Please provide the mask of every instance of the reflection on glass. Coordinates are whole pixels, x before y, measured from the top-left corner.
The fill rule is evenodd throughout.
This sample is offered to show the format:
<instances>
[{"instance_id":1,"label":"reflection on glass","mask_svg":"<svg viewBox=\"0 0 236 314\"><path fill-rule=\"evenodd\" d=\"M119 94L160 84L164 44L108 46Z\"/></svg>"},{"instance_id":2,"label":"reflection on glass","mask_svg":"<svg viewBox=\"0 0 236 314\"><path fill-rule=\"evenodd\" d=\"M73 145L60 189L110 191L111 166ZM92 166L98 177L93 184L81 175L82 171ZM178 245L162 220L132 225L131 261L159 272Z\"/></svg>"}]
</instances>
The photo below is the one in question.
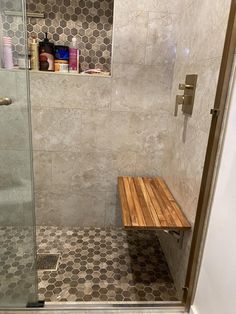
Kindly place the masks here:
<instances>
[{"instance_id":1,"label":"reflection on glass","mask_svg":"<svg viewBox=\"0 0 236 314\"><path fill-rule=\"evenodd\" d=\"M27 55L25 45L24 14L25 10L21 0L0 0L0 54L1 58L0 81L0 97L8 97L12 99L12 104L9 106L0 106L0 307L24 307L30 302L35 302L37 299L37 286L35 260L35 227L33 190L32 183L31 143L28 92L27 86L28 82L28 75L26 70L21 70L17 67L19 58ZM5 11L16 11L22 13L17 16L6 15ZM16 42L16 34L19 42Z\"/></svg>"}]
</instances>

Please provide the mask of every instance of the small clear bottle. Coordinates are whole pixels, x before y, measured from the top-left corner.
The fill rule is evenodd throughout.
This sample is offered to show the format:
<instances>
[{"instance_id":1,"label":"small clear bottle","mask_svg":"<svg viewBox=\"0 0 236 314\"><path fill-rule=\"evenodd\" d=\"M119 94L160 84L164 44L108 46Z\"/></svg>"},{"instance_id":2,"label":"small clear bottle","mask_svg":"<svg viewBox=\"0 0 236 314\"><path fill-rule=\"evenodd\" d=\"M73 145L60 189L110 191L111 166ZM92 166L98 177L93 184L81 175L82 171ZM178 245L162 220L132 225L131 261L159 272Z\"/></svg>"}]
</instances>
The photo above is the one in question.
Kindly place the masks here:
<instances>
[{"instance_id":1,"label":"small clear bottle","mask_svg":"<svg viewBox=\"0 0 236 314\"><path fill-rule=\"evenodd\" d=\"M69 49L69 71L73 73L79 73L79 52L78 45L76 37L73 37L72 40L72 42Z\"/></svg>"}]
</instances>

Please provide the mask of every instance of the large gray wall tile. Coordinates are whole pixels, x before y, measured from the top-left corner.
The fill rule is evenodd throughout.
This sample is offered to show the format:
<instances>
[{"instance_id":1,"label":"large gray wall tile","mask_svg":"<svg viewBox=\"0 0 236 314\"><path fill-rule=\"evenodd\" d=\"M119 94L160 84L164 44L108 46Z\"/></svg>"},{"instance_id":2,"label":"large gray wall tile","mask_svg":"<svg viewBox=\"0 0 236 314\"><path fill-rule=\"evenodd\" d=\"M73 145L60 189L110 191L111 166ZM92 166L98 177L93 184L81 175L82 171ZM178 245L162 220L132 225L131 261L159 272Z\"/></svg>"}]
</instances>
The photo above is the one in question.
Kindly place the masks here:
<instances>
[{"instance_id":1,"label":"large gray wall tile","mask_svg":"<svg viewBox=\"0 0 236 314\"><path fill-rule=\"evenodd\" d=\"M169 108L173 113L176 94L182 94L178 89L178 83L184 83L186 74L198 74L198 78L196 94L193 112L191 117L184 116L179 109L178 117L171 116L169 120L169 136L172 141L172 149L173 155L169 154L166 155L166 162L162 164L162 169L163 175L172 192L184 211L190 222L194 225L202 174L211 119L210 110L213 106L214 102L222 52L224 43L224 39L230 5L230 1L217 0L213 7L208 0L203 1L199 0L195 1L185 1L185 6L179 19L179 23L177 33L177 51L174 72L170 106ZM186 233L183 248L180 250L174 241L166 235L160 234L161 243L177 288L181 296L181 289L184 285L192 233ZM192 25L191 32L186 25ZM175 259L178 262L174 262L173 255Z\"/></svg>"},{"instance_id":2,"label":"large gray wall tile","mask_svg":"<svg viewBox=\"0 0 236 314\"><path fill-rule=\"evenodd\" d=\"M52 154L51 152L43 151L36 151L36 149L33 153L33 157L34 165L33 163L34 169L34 179L35 189L38 190L47 190L50 186L51 188L52 180Z\"/></svg>"},{"instance_id":3,"label":"large gray wall tile","mask_svg":"<svg viewBox=\"0 0 236 314\"><path fill-rule=\"evenodd\" d=\"M111 110L116 111L152 112L157 112L163 109L165 110L170 101L171 85L173 73L173 65L169 64L165 65L153 66L133 65L116 64L113 67L112 94L112 103Z\"/></svg>"},{"instance_id":4,"label":"large gray wall tile","mask_svg":"<svg viewBox=\"0 0 236 314\"><path fill-rule=\"evenodd\" d=\"M109 110L111 101L111 96L110 92L111 86L111 77L93 77L73 75L56 75L48 73L37 73L31 72L31 95L32 107L68 108L76 108L86 110Z\"/></svg>"},{"instance_id":5,"label":"large gray wall tile","mask_svg":"<svg viewBox=\"0 0 236 314\"><path fill-rule=\"evenodd\" d=\"M150 47L147 61L149 65L145 65L147 52L148 28L154 23L151 19L149 24L149 11L160 12L160 1L130 1L116 0L115 5L115 33L113 74L113 78L82 77L67 75L56 75L45 73L31 73L31 87L33 127L33 137L35 153L36 198L38 222L47 223L46 219L47 213L45 206L49 206L50 217L48 223L61 224L60 220L52 203L52 199L58 203L53 193L61 193L61 199L60 203L65 205L64 211L68 210L72 212L75 218L85 213L84 209L80 212L74 209L75 193L90 193L95 195L100 191L104 194L103 215L102 223L108 226L121 224L121 215L117 193L117 176L122 175L132 175L143 172L150 174L154 173L154 157L158 156L158 150L163 154L164 148L163 141L166 136L167 131L168 110L173 72L172 60L168 57L165 64L159 64L153 55L156 54L155 47ZM167 32L167 38L171 38L173 15L165 26L166 19L160 21L160 32ZM145 154L150 154L149 171L136 161L145 160ZM168 41L162 40L163 51L168 51ZM169 16L166 8L161 10L165 16ZM70 224L74 222L68 218L63 223ZM70 199L69 190L74 196ZM152 39L149 35L149 45ZM53 220L52 215L58 216ZM100 226L99 219L96 224ZM49 190L45 192L47 186ZM63 211L62 206L60 216ZM95 209L86 209L91 211Z\"/></svg>"},{"instance_id":6,"label":"large gray wall tile","mask_svg":"<svg viewBox=\"0 0 236 314\"><path fill-rule=\"evenodd\" d=\"M146 45L148 26L148 13L144 11L134 11L136 10L128 11L119 11L117 10L115 15L114 34L114 40L113 61L114 63L135 64L145 64L145 57Z\"/></svg>"},{"instance_id":7,"label":"large gray wall tile","mask_svg":"<svg viewBox=\"0 0 236 314\"><path fill-rule=\"evenodd\" d=\"M176 54L176 38L178 15L176 14L170 14L169 12L165 13L149 12L147 41L145 63L149 65L164 65L167 63L173 64L175 60Z\"/></svg>"},{"instance_id":8,"label":"large gray wall tile","mask_svg":"<svg viewBox=\"0 0 236 314\"><path fill-rule=\"evenodd\" d=\"M80 144L81 117L80 111L76 109L66 109L62 108L58 109L50 108L36 108L32 110L33 141L33 146L35 150L58 151L66 151L64 150L75 151L81 149Z\"/></svg>"}]
</instances>

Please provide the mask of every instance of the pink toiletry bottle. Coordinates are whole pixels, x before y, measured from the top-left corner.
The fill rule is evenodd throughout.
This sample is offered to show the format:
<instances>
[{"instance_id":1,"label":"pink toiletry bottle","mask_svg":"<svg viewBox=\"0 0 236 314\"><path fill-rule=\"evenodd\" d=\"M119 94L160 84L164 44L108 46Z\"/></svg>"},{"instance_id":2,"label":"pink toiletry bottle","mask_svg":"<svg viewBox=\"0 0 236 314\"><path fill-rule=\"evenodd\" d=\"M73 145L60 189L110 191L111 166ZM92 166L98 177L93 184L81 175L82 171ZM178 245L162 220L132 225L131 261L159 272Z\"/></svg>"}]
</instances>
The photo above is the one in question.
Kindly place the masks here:
<instances>
[{"instance_id":1,"label":"pink toiletry bottle","mask_svg":"<svg viewBox=\"0 0 236 314\"><path fill-rule=\"evenodd\" d=\"M76 37L74 37L73 36L71 45L69 49L69 71L73 73L78 73L79 71L79 53L77 41Z\"/></svg>"},{"instance_id":2,"label":"pink toiletry bottle","mask_svg":"<svg viewBox=\"0 0 236 314\"><path fill-rule=\"evenodd\" d=\"M12 39L9 37L3 37L3 52L4 68L9 69L13 69L13 62L12 45Z\"/></svg>"}]
</instances>

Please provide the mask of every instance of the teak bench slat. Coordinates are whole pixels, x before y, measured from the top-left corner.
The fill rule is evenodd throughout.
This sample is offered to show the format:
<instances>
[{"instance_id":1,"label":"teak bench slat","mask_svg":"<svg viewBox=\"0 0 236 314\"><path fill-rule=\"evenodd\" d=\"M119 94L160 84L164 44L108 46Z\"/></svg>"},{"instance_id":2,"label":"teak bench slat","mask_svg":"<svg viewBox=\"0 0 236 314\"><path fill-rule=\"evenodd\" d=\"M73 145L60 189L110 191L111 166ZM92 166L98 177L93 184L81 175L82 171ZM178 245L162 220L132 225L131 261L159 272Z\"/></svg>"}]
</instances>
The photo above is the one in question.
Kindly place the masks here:
<instances>
[{"instance_id":1,"label":"teak bench slat","mask_svg":"<svg viewBox=\"0 0 236 314\"><path fill-rule=\"evenodd\" d=\"M173 196L165 182L161 177L129 177L118 177L118 185L122 210L122 214L123 224L125 228L148 229L188 229L192 227L179 206Z\"/></svg>"}]
</instances>

